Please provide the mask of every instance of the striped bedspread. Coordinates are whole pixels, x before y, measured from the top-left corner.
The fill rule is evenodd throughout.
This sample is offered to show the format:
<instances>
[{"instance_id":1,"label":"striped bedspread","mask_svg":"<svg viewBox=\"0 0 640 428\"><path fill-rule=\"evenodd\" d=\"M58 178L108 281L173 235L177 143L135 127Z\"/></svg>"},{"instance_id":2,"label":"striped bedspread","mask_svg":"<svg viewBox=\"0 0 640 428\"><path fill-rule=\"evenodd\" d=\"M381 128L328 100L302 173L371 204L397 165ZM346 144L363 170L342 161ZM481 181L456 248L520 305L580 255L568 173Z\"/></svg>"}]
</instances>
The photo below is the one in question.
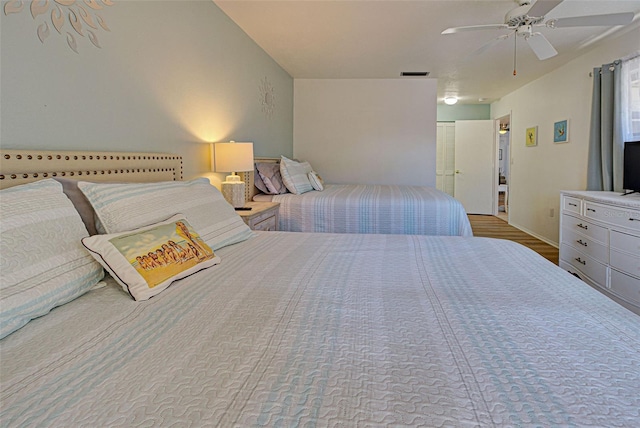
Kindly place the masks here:
<instances>
[{"instance_id":1,"label":"striped bedspread","mask_svg":"<svg viewBox=\"0 0 640 428\"><path fill-rule=\"evenodd\" d=\"M93 291L31 323L0 341L0 426L30 426L87 427L112 426L208 426L231 427L273 426L416 427L640 426L640 318L526 248L511 242L481 238L263 232L248 241L218 250L222 263L183 280L146 302L134 302L113 284Z\"/></svg>"},{"instance_id":2,"label":"striped bedspread","mask_svg":"<svg viewBox=\"0 0 640 428\"><path fill-rule=\"evenodd\" d=\"M271 200L280 203L279 218L279 229L285 231L308 232L401 234L472 236L470 224L462 204L451 196L432 187L420 186L364 185L326 185L323 192L312 191L300 195L288 194L266 196Z\"/></svg>"}]
</instances>

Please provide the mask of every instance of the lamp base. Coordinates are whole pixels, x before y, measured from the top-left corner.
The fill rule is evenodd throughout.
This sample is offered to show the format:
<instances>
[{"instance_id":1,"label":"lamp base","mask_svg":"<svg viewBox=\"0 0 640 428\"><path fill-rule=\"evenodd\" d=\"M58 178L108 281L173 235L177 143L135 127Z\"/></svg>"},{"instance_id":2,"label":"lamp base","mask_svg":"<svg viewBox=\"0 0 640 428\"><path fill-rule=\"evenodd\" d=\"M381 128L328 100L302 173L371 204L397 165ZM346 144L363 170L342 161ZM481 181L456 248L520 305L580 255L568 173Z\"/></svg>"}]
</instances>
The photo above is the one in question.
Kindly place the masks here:
<instances>
[{"instance_id":1,"label":"lamp base","mask_svg":"<svg viewBox=\"0 0 640 428\"><path fill-rule=\"evenodd\" d=\"M235 208L240 208L244 207L245 203L245 183L241 181L239 176L235 175L236 176L228 176L226 181L221 184L222 193L226 201L230 204ZM232 178L232 180L228 179Z\"/></svg>"},{"instance_id":2,"label":"lamp base","mask_svg":"<svg viewBox=\"0 0 640 428\"><path fill-rule=\"evenodd\" d=\"M243 183L240 176L234 173L233 174L226 176L226 183Z\"/></svg>"}]
</instances>

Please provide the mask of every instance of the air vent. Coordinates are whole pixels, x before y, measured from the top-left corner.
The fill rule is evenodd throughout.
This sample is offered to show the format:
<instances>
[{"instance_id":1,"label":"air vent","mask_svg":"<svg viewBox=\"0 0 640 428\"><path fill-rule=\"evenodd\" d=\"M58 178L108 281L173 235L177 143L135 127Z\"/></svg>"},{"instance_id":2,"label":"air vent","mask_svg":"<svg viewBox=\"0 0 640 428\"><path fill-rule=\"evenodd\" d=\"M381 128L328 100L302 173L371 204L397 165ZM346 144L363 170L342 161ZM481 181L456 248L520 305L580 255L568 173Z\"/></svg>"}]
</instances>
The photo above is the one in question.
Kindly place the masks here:
<instances>
[{"instance_id":1,"label":"air vent","mask_svg":"<svg viewBox=\"0 0 640 428\"><path fill-rule=\"evenodd\" d=\"M417 72L401 72L401 76L414 77L426 77L431 73L424 71L419 71Z\"/></svg>"}]
</instances>

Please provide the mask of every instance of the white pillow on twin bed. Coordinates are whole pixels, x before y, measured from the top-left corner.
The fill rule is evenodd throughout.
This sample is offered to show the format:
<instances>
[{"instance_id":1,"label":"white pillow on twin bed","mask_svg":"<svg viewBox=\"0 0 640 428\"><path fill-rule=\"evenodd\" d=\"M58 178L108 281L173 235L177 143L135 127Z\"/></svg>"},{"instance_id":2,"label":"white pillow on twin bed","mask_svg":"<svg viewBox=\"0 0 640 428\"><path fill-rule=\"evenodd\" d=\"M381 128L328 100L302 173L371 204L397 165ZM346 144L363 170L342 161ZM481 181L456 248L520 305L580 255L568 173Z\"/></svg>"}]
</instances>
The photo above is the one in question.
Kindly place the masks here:
<instances>
[{"instance_id":1,"label":"white pillow on twin bed","mask_svg":"<svg viewBox=\"0 0 640 428\"><path fill-rule=\"evenodd\" d=\"M14 187L0 191L0 338L4 337L28 323L31 319L47 314L50 310L74 299L88 291L104 277L104 270L86 251L80 241L88 233L78 213L63 191L62 185L51 178Z\"/></svg>"},{"instance_id":2,"label":"white pillow on twin bed","mask_svg":"<svg viewBox=\"0 0 640 428\"><path fill-rule=\"evenodd\" d=\"M308 178L314 190L319 191L323 191L324 189L324 182L322 178L314 171L312 171L308 173Z\"/></svg>"},{"instance_id":3,"label":"white pillow on twin bed","mask_svg":"<svg viewBox=\"0 0 640 428\"><path fill-rule=\"evenodd\" d=\"M281 155L280 171L284 184L291 193L300 194L314 190L308 178L308 173L312 172L311 165L307 162L296 162Z\"/></svg>"},{"instance_id":4,"label":"white pillow on twin bed","mask_svg":"<svg viewBox=\"0 0 640 428\"><path fill-rule=\"evenodd\" d=\"M113 233L128 231L162 221L178 213L184 214L194 228L206 243L214 250L245 240L252 236L252 232L219 191L205 177L189 181L175 181L148 183L101 183L79 182L78 186L85 195L93 207L104 232Z\"/></svg>"},{"instance_id":5,"label":"white pillow on twin bed","mask_svg":"<svg viewBox=\"0 0 640 428\"><path fill-rule=\"evenodd\" d=\"M190 224L183 214L177 214L165 221L131 231L112 234L95 235L81 239L83 244L91 254L136 301L146 300L160 293L174 282L221 262L210 247L203 242L199 234Z\"/></svg>"}]
</instances>

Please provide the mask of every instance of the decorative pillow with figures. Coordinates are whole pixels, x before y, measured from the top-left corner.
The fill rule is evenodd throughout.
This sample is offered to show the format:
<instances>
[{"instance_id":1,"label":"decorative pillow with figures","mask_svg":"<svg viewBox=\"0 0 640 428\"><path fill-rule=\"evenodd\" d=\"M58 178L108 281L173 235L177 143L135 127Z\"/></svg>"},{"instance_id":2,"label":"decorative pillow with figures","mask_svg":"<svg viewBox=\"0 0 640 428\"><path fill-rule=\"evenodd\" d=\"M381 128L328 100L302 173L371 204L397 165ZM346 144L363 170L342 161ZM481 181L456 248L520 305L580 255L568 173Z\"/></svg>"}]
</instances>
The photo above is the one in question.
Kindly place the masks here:
<instances>
[{"instance_id":1,"label":"decorative pillow with figures","mask_svg":"<svg viewBox=\"0 0 640 428\"><path fill-rule=\"evenodd\" d=\"M82 243L92 255L135 300L146 300L156 295L178 280L219 263L220 260L189 223L183 214L177 214L168 220L134 230L111 234L96 235L82 239Z\"/></svg>"}]
</instances>

